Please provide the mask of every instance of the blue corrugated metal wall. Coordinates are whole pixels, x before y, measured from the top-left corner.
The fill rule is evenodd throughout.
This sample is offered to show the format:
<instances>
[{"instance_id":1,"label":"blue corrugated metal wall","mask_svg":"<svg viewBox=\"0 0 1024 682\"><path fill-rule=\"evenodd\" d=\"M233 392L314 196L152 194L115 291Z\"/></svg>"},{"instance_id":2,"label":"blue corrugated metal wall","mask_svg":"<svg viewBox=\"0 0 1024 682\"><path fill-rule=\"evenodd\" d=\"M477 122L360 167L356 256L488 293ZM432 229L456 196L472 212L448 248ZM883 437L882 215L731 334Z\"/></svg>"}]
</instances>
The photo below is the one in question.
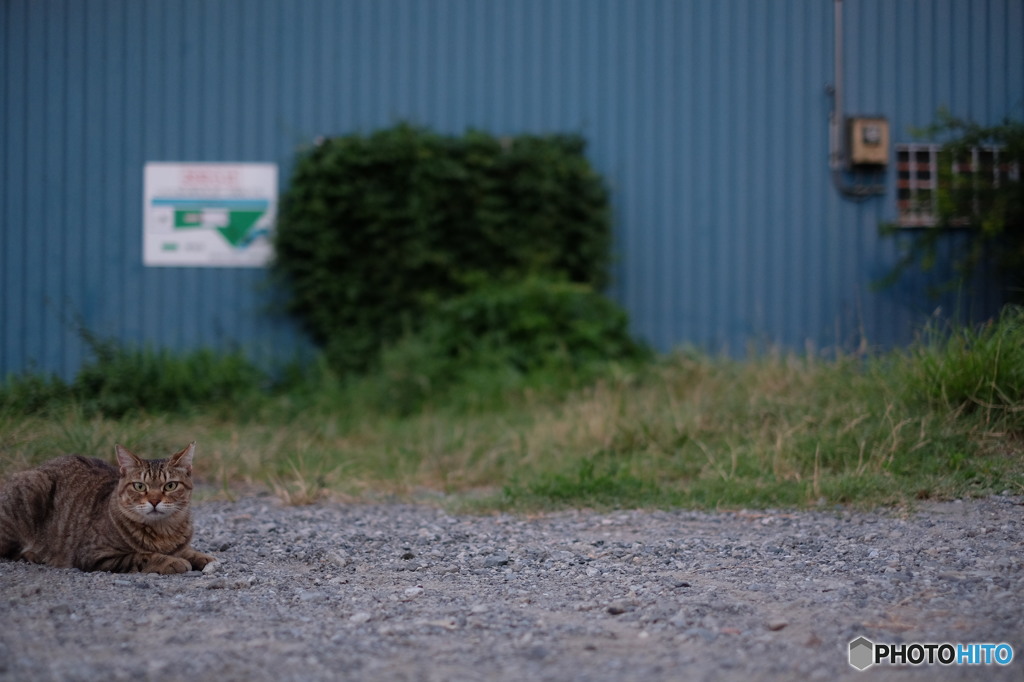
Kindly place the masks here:
<instances>
[{"instance_id":1,"label":"blue corrugated metal wall","mask_svg":"<svg viewBox=\"0 0 1024 682\"><path fill-rule=\"evenodd\" d=\"M828 83L832 82L833 3L828 0L209 0L6 0L0 5L2 160L0 191L0 376L32 367L69 375L86 353L68 321L77 317L100 335L179 348L243 346L259 358L289 356L303 343L293 324L275 312L262 270L142 267L142 169L146 161L273 161L286 181L294 153L320 135L373 130L404 119L454 134L472 126L497 133L579 131L588 138L590 158L610 182L615 206L617 262L611 294L629 310L636 332L664 349L683 343L736 352L755 340L792 347L848 345L862 338L884 346L908 341L913 326L935 306L915 283L878 293L870 285L895 259L894 244L876 236L876 225L895 216L895 193L856 204L840 198L828 180ZM1016 0L846 0L846 112L887 115L895 142L910 141L909 128L930 122L940 104L985 123L1021 113L1024 96L1024 3Z\"/></svg>"}]
</instances>

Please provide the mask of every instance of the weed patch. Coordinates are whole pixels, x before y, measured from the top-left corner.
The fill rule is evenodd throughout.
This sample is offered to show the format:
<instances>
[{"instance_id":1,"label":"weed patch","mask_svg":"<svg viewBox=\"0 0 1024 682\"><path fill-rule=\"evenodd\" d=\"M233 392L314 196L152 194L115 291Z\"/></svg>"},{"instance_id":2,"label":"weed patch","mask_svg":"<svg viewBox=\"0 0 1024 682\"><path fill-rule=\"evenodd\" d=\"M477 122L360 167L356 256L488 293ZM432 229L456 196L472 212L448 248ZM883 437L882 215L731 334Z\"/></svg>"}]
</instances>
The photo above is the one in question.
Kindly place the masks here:
<instances>
[{"instance_id":1,"label":"weed patch","mask_svg":"<svg viewBox=\"0 0 1024 682\"><path fill-rule=\"evenodd\" d=\"M415 498L426 492L454 503L472 499L474 508L539 509L563 507L795 507L839 504L865 506L1024 490L1024 403L1021 385L1024 314L1013 309L985 328L925 334L915 347L876 356L822 359L775 353L740 362L686 351L642 362L589 362L580 366L516 368L508 364L459 366L437 386L434 375L424 384L417 384L415 352L390 366L385 362L379 374L343 379L322 362L296 371L275 385L239 359L202 355L176 357L154 351L114 355L85 370L84 378L66 385L49 378L18 377L0 388L0 477L67 451L106 457L115 441L145 452L161 452L198 440L197 475L212 491L259 485L292 503L309 502L329 493L351 499L384 495Z\"/></svg>"}]
</instances>

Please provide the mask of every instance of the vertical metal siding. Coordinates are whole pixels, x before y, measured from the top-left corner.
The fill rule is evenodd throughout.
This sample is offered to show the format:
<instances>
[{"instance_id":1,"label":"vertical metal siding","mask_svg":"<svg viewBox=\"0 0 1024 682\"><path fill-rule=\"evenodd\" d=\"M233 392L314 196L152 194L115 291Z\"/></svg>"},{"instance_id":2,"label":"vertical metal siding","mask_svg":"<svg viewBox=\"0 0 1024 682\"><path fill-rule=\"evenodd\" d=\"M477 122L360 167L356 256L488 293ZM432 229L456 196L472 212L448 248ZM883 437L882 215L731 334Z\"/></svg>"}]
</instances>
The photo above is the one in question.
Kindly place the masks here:
<instances>
[{"instance_id":1,"label":"vertical metal siding","mask_svg":"<svg viewBox=\"0 0 1024 682\"><path fill-rule=\"evenodd\" d=\"M275 161L286 183L294 154L318 136L370 131L405 120L455 134L471 126L497 133L580 131L589 141L589 156L611 184L616 222L613 296L631 313L635 330L664 350L683 343L740 354L750 342L791 347L902 343L936 304L923 294L928 277L910 278L897 289L879 292L870 286L897 258L897 242L878 238L877 223L895 217L895 194L857 204L839 198L828 179L826 84L832 82L832 2L825 0L493 0L171 0L147 4L128 0L9 0L0 5L1 138L0 143L0 376L30 368L73 374L87 352L67 322L78 317L99 335L175 348L240 346L261 359L288 357L304 344L300 332L274 309L262 270L143 267L141 260L142 170L145 161ZM895 142L910 140L910 128L929 123L939 105L986 123L1024 113L1024 3L1015 0L846 0L846 113L887 115Z\"/></svg>"}]
</instances>

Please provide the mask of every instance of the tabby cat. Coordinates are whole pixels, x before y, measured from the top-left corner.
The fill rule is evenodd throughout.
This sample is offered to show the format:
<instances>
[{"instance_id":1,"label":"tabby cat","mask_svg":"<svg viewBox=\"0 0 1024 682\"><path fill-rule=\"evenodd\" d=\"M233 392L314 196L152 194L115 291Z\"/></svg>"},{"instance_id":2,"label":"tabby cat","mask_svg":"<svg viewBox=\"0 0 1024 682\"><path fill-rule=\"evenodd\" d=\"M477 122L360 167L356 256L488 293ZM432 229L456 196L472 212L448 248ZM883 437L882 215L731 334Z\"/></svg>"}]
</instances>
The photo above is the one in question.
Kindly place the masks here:
<instances>
[{"instance_id":1,"label":"tabby cat","mask_svg":"<svg viewBox=\"0 0 1024 682\"><path fill-rule=\"evenodd\" d=\"M143 572L170 574L202 569L215 558L197 551L190 546L193 533L191 510L193 443L167 459L143 460L119 445L114 446L119 469L101 460L71 454L51 460L35 468L12 476L0 486L0 556L60 567L74 567L84 571Z\"/></svg>"}]
</instances>

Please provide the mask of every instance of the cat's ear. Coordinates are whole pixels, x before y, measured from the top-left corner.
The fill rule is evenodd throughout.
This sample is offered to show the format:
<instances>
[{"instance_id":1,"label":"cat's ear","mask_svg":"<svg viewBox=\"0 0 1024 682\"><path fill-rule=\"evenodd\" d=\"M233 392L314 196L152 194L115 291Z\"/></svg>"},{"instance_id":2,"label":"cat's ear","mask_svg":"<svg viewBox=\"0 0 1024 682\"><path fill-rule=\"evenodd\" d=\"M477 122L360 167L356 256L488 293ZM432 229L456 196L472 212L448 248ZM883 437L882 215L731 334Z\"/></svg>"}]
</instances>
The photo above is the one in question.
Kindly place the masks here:
<instances>
[{"instance_id":1,"label":"cat's ear","mask_svg":"<svg viewBox=\"0 0 1024 682\"><path fill-rule=\"evenodd\" d=\"M121 474L124 475L127 468L142 466L142 460L122 446L118 444L115 444L115 451L118 463L121 469Z\"/></svg>"},{"instance_id":2,"label":"cat's ear","mask_svg":"<svg viewBox=\"0 0 1024 682\"><path fill-rule=\"evenodd\" d=\"M185 448L171 457L169 464L174 467L184 467L190 475L192 471L192 462L196 444L194 440Z\"/></svg>"}]
</instances>

